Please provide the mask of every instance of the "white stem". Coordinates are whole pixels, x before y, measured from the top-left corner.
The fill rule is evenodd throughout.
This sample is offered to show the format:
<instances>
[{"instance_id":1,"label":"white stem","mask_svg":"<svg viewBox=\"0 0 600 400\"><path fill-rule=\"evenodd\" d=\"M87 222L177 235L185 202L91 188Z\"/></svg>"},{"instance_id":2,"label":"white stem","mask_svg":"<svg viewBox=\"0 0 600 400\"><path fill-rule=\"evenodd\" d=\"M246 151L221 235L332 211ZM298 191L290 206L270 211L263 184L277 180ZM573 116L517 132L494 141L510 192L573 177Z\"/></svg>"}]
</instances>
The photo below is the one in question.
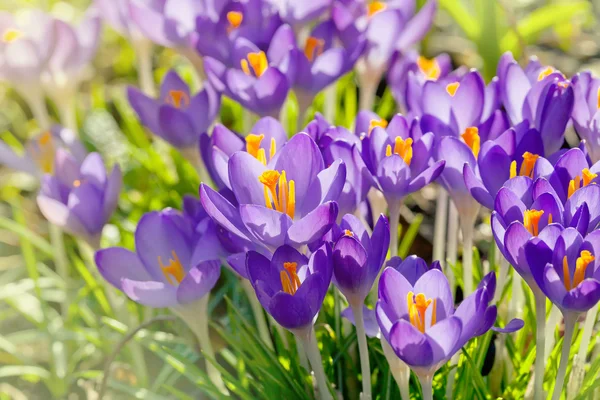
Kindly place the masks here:
<instances>
[{"instance_id":1,"label":"white stem","mask_svg":"<svg viewBox=\"0 0 600 400\"><path fill-rule=\"evenodd\" d=\"M354 316L359 350L361 368L362 382L362 394L361 399L366 400L371 400L371 374L368 349L367 340L364 324L363 311L363 303L357 304L351 307Z\"/></svg>"},{"instance_id":2,"label":"white stem","mask_svg":"<svg viewBox=\"0 0 600 400\"><path fill-rule=\"evenodd\" d=\"M296 95L298 106L298 111L296 127L296 131L299 132L304 126L304 122L306 118L309 109L315 97L311 94L300 90L296 90Z\"/></svg>"},{"instance_id":3,"label":"white stem","mask_svg":"<svg viewBox=\"0 0 600 400\"><path fill-rule=\"evenodd\" d=\"M334 400L329 390L329 387L322 363L322 359L319 350L313 325L311 327L301 331L294 331L297 340L301 341L311 365L317 384L320 400Z\"/></svg>"},{"instance_id":4,"label":"white stem","mask_svg":"<svg viewBox=\"0 0 600 400\"><path fill-rule=\"evenodd\" d=\"M192 48L183 47L177 49L181 55L185 56L194 68L195 74L195 86L194 84L196 90L201 90L203 86L203 83L206 78L204 67L203 60L200 54L196 52L196 50Z\"/></svg>"},{"instance_id":5,"label":"white stem","mask_svg":"<svg viewBox=\"0 0 600 400\"><path fill-rule=\"evenodd\" d=\"M66 321L70 302L69 297L69 284L70 280L69 275L69 267L64 245L64 238L62 230L57 226L53 224L49 224L49 232L52 245L55 251L54 254L54 259L56 271L65 284L65 292L63 301L60 306L62 318Z\"/></svg>"},{"instance_id":6,"label":"white stem","mask_svg":"<svg viewBox=\"0 0 600 400\"><path fill-rule=\"evenodd\" d=\"M549 316L546 323L545 342L544 359L544 363L546 363L555 344L554 337L554 333L556 326L560 321L562 317L560 310L556 306L552 306L550 312Z\"/></svg>"},{"instance_id":7,"label":"white stem","mask_svg":"<svg viewBox=\"0 0 600 400\"><path fill-rule=\"evenodd\" d=\"M503 255L500 255L498 276L497 285L497 289L495 295L494 304L500 300L503 291L506 284L508 272L510 267L509 262L505 259Z\"/></svg>"},{"instance_id":8,"label":"white stem","mask_svg":"<svg viewBox=\"0 0 600 400\"><path fill-rule=\"evenodd\" d=\"M272 350L273 348L273 344L271 338L269 329L265 318L263 309L249 280L243 279L242 278L241 283L243 288L246 293L252 309L256 322L259 335L261 339L268 348Z\"/></svg>"},{"instance_id":9,"label":"white stem","mask_svg":"<svg viewBox=\"0 0 600 400\"><path fill-rule=\"evenodd\" d=\"M151 42L144 39L135 42L134 45L136 53L139 85L143 92L150 97L156 97L157 93L153 75L152 57L153 45Z\"/></svg>"},{"instance_id":10,"label":"white stem","mask_svg":"<svg viewBox=\"0 0 600 400\"><path fill-rule=\"evenodd\" d=\"M215 355L210 338L208 322L209 321L208 308L210 294L207 294L195 302L194 307L184 306L178 306L172 309L181 319L185 321L198 340L199 345L201 352L215 361ZM219 371L210 361L205 360L207 374L212 383L224 394L228 394L228 391L223 381Z\"/></svg>"},{"instance_id":11,"label":"white stem","mask_svg":"<svg viewBox=\"0 0 600 400\"><path fill-rule=\"evenodd\" d=\"M296 345L296 349L298 354L300 364L305 370L310 371L307 357L306 352L300 340L295 340Z\"/></svg>"},{"instance_id":12,"label":"white stem","mask_svg":"<svg viewBox=\"0 0 600 400\"><path fill-rule=\"evenodd\" d=\"M432 380L432 376L420 376L419 374L419 381L421 385L423 397L423 400L433 400Z\"/></svg>"},{"instance_id":13,"label":"white stem","mask_svg":"<svg viewBox=\"0 0 600 400\"><path fill-rule=\"evenodd\" d=\"M544 355L545 349L546 314L546 297L538 288L533 290L535 301L536 323L536 353L534 375L534 399L540 399L544 398L543 386L545 366L545 359Z\"/></svg>"},{"instance_id":14,"label":"white stem","mask_svg":"<svg viewBox=\"0 0 600 400\"><path fill-rule=\"evenodd\" d=\"M60 117L61 124L65 127L69 129L77 135L79 133L76 114L76 91L73 92L61 99L56 99L55 102L57 106Z\"/></svg>"},{"instance_id":15,"label":"white stem","mask_svg":"<svg viewBox=\"0 0 600 400\"><path fill-rule=\"evenodd\" d=\"M574 333L577 316L572 314L567 314L565 317L565 326L560 364L558 369L553 393L552 400L560 400L566 374L573 334Z\"/></svg>"},{"instance_id":16,"label":"white stem","mask_svg":"<svg viewBox=\"0 0 600 400\"><path fill-rule=\"evenodd\" d=\"M389 243L390 255L393 257L398 255L398 250L399 246L398 241L398 229L400 214L401 201L397 202L388 202L389 219L390 233L390 245Z\"/></svg>"},{"instance_id":17,"label":"white stem","mask_svg":"<svg viewBox=\"0 0 600 400\"><path fill-rule=\"evenodd\" d=\"M522 285L522 279L520 275L513 269L512 286L512 293L511 300L509 304L509 319L515 318L520 316L522 312L523 305L524 299L524 295Z\"/></svg>"},{"instance_id":18,"label":"white stem","mask_svg":"<svg viewBox=\"0 0 600 400\"><path fill-rule=\"evenodd\" d=\"M457 260L458 240L459 218L458 211L451 200L449 203L449 210L447 236L446 241L447 239L446 249L447 255L446 259L448 263L448 268L451 264L454 268ZM453 276L452 272L448 275Z\"/></svg>"},{"instance_id":19,"label":"white stem","mask_svg":"<svg viewBox=\"0 0 600 400\"><path fill-rule=\"evenodd\" d=\"M328 86L325 90L324 117L329 123L334 124L337 104L337 86L335 83Z\"/></svg>"},{"instance_id":20,"label":"white stem","mask_svg":"<svg viewBox=\"0 0 600 400\"><path fill-rule=\"evenodd\" d=\"M359 83L360 91L359 110L372 110L378 86L381 79L381 73L373 73L373 71L365 71L365 72L357 74Z\"/></svg>"},{"instance_id":21,"label":"white stem","mask_svg":"<svg viewBox=\"0 0 600 400\"><path fill-rule=\"evenodd\" d=\"M15 89L19 94L27 103L31 111L33 116L36 120L40 129L44 130L50 128L52 124L46 107L44 94L39 86L35 85L28 85L24 86L15 86Z\"/></svg>"},{"instance_id":22,"label":"white stem","mask_svg":"<svg viewBox=\"0 0 600 400\"><path fill-rule=\"evenodd\" d=\"M444 256L445 252L445 242L447 222L448 200L448 193L440 186L438 189L436 204L436 209L434 225L433 250L433 260L439 260L443 267L446 265Z\"/></svg>"},{"instance_id":23,"label":"white stem","mask_svg":"<svg viewBox=\"0 0 600 400\"><path fill-rule=\"evenodd\" d=\"M385 338L381 337L381 343L384 354L388 362L390 370L400 390L402 400L410 400L409 391L410 369L403 361L399 359Z\"/></svg>"},{"instance_id":24,"label":"white stem","mask_svg":"<svg viewBox=\"0 0 600 400\"><path fill-rule=\"evenodd\" d=\"M463 295L465 298L472 293L473 289L473 235L474 227L470 220L462 223L463 247L463 257L462 261L463 273L463 280L464 288Z\"/></svg>"},{"instance_id":25,"label":"white stem","mask_svg":"<svg viewBox=\"0 0 600 400\"><path fill-rule=\"evenodd\" d=\"M585 320L578 353L573 362L573 372L569 383L573 383L572 390L575 394L579 390L584 376L584 368L587 358L589 345L596 321L598 310L598 306L595 306L588 311ZM576 382L573 381L575 377Z\"/></svg>"},{"instance_id":26,"label":"white stem","mask_svg":"<svg viewBox=\"0 0 600 400\"><path fill-rule=\"evenodd\" d=\"M452 399L453 397L453 393L454 385L456 377L456 369L451 369L451 370L447 378L446 391L446 398L448 399ZM459 352L458 352L451 358L449 366L452 368L454 366L458 364L459 356Z\"/></svg>"}]
</instances>

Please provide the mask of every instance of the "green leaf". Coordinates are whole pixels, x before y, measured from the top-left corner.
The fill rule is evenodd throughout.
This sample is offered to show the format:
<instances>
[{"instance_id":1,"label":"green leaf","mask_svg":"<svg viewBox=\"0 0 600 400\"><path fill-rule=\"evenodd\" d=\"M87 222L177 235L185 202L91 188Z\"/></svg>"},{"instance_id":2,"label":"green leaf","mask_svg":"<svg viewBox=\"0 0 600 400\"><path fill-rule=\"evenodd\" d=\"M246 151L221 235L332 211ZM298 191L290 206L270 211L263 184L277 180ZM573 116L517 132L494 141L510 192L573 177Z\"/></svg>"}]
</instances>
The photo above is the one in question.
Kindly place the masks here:
<instances>
[{"instance_id":1,"label":"green leaf","mask_svg":"<svg viewBox=\"0 0 600 400\"><path fill-rule=\"evenodd\" d=\"M477 38L481 29L476 18L470 14L464 6L463 2L459 0L439 0L440 8L445 10L463 31L469 39L475 41Z\"/></svg>"},{"instance_id":2,"label":"green leaf","mask_svg":"<svg viewBox=\"0 0 600 400\"><path fill-rule=\"evenodd\" d=\"M399 247L398 254L400 257L405 258L408 254L413 243L419 233L419 229L424 218L422 214L416 214L415 217L403 236Z\"/></svg>"}]
</instances>

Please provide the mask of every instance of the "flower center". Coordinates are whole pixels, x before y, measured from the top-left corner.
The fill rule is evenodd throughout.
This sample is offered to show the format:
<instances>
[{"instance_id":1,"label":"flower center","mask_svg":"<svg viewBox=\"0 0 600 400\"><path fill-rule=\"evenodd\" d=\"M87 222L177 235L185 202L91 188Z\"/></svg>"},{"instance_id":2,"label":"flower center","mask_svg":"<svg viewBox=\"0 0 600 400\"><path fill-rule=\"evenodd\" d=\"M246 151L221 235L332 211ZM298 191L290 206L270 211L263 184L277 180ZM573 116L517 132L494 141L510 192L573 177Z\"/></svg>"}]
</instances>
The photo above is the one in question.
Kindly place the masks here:
<instances>
[{"instance_id":1,"label":"flower center","mask_svg":"<svg viewBox=\"0 0 600 400\"><path fill-rule=\"evenodd\" d=\"M533 171L536 162L539 157L539 155L528 152L523 153L523 161L520 168L519 172L519 176L527 176L533 179ZM516 160L512 160L510 167L510 178L513 178L517 176L516 169L517 165Z\"/></svg>"},{"instance_id":2,"label":"flower center","mask_svg":"<svg viewBox=\"0 0 600 400\"><path fill-rule=\"evenodd\" d=\"M44 173L51 174L53 171L54 164L55 150L54 141L52 135L49 131L44 131L37 140L38 149L35 157L39 167Z\"/></svg>"},{"instance_id":3,"label":"flower center","mask_svg":"<svg viewBox=\"0 0 600 400\"><path fill-rule=\"evenodd\" d=\"M185 271L174 249L171 254L173 258L169 258L169 264L166 266L164 265L160 256L158 256L158 261L161 269L164 275L168 282L172 285L176 285L182 281L185 275ZM173 277L175 280L174 282Z\"/></svg>"},{"instance_id":4,"label":"flower center","mask_svg":"<svg viewBox=\"0 0 600 400\"><path fill-rule=\"evenodd\" d=\"M354 233L350 230L346 229L345 231L344 229L344 235L347 236L354 237Z\"/></svg>"},{"instance_id":5,"label":"flower center","mask_svg":"<svg viewBox=\"0 0 600 400\"><path fill-rule=\"evenodd\" d=\"M226 15L229 25L227 29L228 33L229 33L238 28L241 24L243 20L243 14L240 12L235 11L231 11L226 14Z\"/></svg>"},{"instance_id":6,"label":"flower center","mask_svg":"<svg viewBox=\"0 0 600 400\"><path fill-rule=\"evenodd\" d=\"M388 122L384 119L382 118L378 120L376 119L372 119L370 122L368 131L368 135L370 135L372 130L376 127L380 127L385 129L388 125Z\"/></svg>"},{"instance_id":7,"label":"flower center","mask_svg":"<svg viewBox=\"0 0 600 400\"><path fill-rule=\"evenodd\" d=\"M183 91L179 90L170 90L165 100L165 104L166 103L173 106L178 109L184 108L188 107L190 103L190 99L187 93Z\"/></svg>"},{"instance_id":8,"label":"flower center","mask_svg":"<svg viewBox=\"0 0 600 400\"><path fill-rule=\"evenodd\" d=\"M12 43L24 35L21 31L11 28L7 28L9 29L5 30L2 36L2 41L6 43Z\"/></svg>"},{"instance_id":9,"label":"flower center","mask_svg":"<svg viewBox=\"0 0 600 400\"><path fill-rule=\"evenodd\" d=\"M264 138L264 134L256 135L258 134L250 134L245 138L246 142L246 151L253 156L259 160L263 165L267 164L266 154L264 149L260 148L261 143ZM272 159L276 152L277 148L275 138L271 138L270 149L270 156L269 160Z\"/></svg>"},{"instance_id":10,"label":"flower center","mask_svg":"<svg viewBox=\"0 0 600 400\"><path fill-rule=\"evenodd\" d=\"M539 73L538 77L538 81L540 81L554 72L555 72L555 70L554 68L549 66Z\"/></svg>"},{"instance_id":11,"label":"flower center","mask_svg":"<svg viewBox=\"0 0 600 400\"><path fill-rule=\"evenodd\" d=\"M280 212L285 213L293 219L295 212L295 183L293 180L287 181L286 175L285 171L279 172L275 170L267 170L260 175L258 179L264 186L264 195L266 207L270 209L274 209Z\"/></svg>"},{"instance_id":12,"label":"flower center","mask_svg":"<svg viewBox=\"0 0 600 400\"><path fill-rule=\"evenodd\" d=\"M307 58L310 62L313 62L315 58L323 53L325 42L323 39L319 39L315 37L311 36L307 39L305 46L304 53Z\"/></svg>"},{"instance_id":13,"label":"flower center","mask_svg":"<svg viewBox=\"0 0 600 400\"><path fill-rule=\"evenodd\" d=\"M426 312L429 306L432 305L431 327L436 324L436 299L426 299L426 296L422 293L420 293L415 296L411 290L407 296L407 301L410 323L422 333L424 333L426 325L425 320Z\"/></svg>"},{"instance_id":14,"label":"flower center","mask_svg":"<svg viewBox=\"0 0 600 400\"><path fill-rule=\"evenodd\" d=\"M523 223L524 227L534 236L538 236L539 232L539 222L544 212L543 210L538 210L533 209L524 211ZM548 223L551 223L552 216L550 214Z\"/></svg>"},{"instance_id":15,"label":"flower center","mask_svg":"<svg viewBox=\"0 0 600 400\"><path fill-rule=\"evenodd\" d=\"M592 172L586 168L582 170L582 176L577 176L569 182L568 191L568 199L572 196L575 191L582 187L588 186L590 184L595 183L591 181L593 181L598 175Z\"/></svg>"},{"instance_id":16,"label":"flower center","mask_svg":"<svg viewBox=\"0 0 600 400\"><path fill-rule=\"evenodd\" d=\"M571 281L568 263L567 256L564 256L563 261L563 267L564 285L566 290L570 290L578 286L584 279L586 270L589 264L593 262L595 259L594 255L588 250L583 250L580 254L576 261L576 266L573 278L572 285Z\"/></svg>"},{"instance_id":17,"label":"flower center","mask_svg":"<svg viewBox=\"0 0 600 400\"><path fill-rule=\"evenodd\" d=\"M446 91L450 96L454 97L454 96L460 85L460 83L458 82L453 82L455 83L451 83L446 86Z\"/></svg>"},{"instance_id":18,"label":"flower center","mask_svg":"<svg viewBox=\"0 0 600 400\"><path fill-rule=\"evenodd\" d=\"M241 68L245 74L251 76L250 66L251 67L256 77L262 76L268 67L268 63L266 55L262 50L258 52L252 52L247 55L247 60L242 58L241 63Z\"/></svg>"},{"instance_id":19,"label":"flower center","mask_svg":"<svg viewBox=\"0 0 600 400\"><path fill-rule=\"evenodd\" d=\"M78 179L77 179L75 180L74 180L72 185L76 188L81 186L82 181Z\"/></svg>"},{"instance_id":20,"label":"flower center","mask_svg":"<svg viewBox=\"0 0 600 400\"><path fill-rule=\"evenodd\" d=\"M296 271L297 267L297 262L284 262L284 270L280 271L280 278L282 286L284 292L289 294L294 295L298 289L302 285Z\"/></svg>"},{"instance_id":21,"label":"flower center","mask_svg":"<svg viewBox=\"0 0 600 400\"><path fill-rule=\"evenodd\" d=\"M367 16L370 18L374 16L376 14L380 12L386 10L387 6L384 2L380 1L373 1L367 5Z\"/></svg>"},{"instance_id":22,"label":"flower center","mask_svg":"<svg viewBox=\"0 0 600 400\"><path fill-rule=\"evenodd\" d=\"M478 127L467 127L461 136L465 142L469 147L472 151L476 159L477 158L480 150L480 137L478 133Z\"/></svg>"},{"instance_id":23,"label":"flower center","mask_svg":"<svg viewBox=\"0 0 600 400\"><path fill-rule=\"evenodd\" d=\"M396 137L395 140L393 153L392 154L392 147L388 144L386 148L386 156L389 157L393 154L397 155L401 157L407 165L410 165L413 155L413 148L412 150L413 138L408 138L404 140L400 137Z\"/></svg>"},{"instance_id":24,"label":"flower center","mask_svg":"<svg viewBox=\"0 0 600 400\"><path fill-rule=\"evenodd\" d=\"M420 70L425 76L429 80L437 80L441 74L441 70L439 64L435 58L429 59L423 56L419 56L416 63Z\"/></svg>"}]
</instances>

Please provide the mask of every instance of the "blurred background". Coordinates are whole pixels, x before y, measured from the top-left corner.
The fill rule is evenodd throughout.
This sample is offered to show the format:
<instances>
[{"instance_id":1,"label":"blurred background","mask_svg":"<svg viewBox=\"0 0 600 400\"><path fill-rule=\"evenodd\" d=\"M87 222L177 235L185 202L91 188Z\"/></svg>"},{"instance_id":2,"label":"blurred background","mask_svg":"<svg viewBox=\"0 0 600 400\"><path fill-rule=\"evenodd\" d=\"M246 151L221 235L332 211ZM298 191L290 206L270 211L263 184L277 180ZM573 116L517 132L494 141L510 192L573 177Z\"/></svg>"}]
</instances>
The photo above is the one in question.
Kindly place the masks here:
<instances>
[{"instance_id":1,"label":"blurred background","mask_svg":"<svg viewBox=\"0 0 600 400\"><path fill-rule=\"evenodd\" d=\"M73 266L66 282L56 274L57 257L54 244L48 238L49 225L39 213L35 198L38 188L37 179L0 167L0 399L95 399L95 389L108 354L132 326L104 311L95 276L85 269L95 268L85 248L71 237L64 237L67 256ZM100 152L109 166L119 162L124 174L124 187L117 211L104 231L102 247L117 245L133 248L133 234L137 222L143 213L168 207L180 207L183 194L197 194L199 180L195 171L176 150L152 138L139 123L125 96L125 87L138 84L133 44L105 25L98 51L74 101L78 129L86 148ZM433 28L422 44L421 53L429 58L443 52L449 53L455 66L463 65L480 69L487 81L495 75L498 60L504 51L511 51L520 62L537 55L543 65L553 66L568 76L587 68L600 76L600 27L596 24L600 10L600 1L546 0L439 0L440 7ZM193 350L191 335L180 321L163 321L137 336L145 346L144 355L146 371L132 370L130 360L138 356L124 351L113 367L110 383L113 398L198 398L203 374L193 368L199 357ZM409 199L402 215L404 222L404 254L415 253L427 259L431 257L435 189L430 187ZM8 85L0 81L0 139L17 148L37 131L38 126L23 98ZM234 325L228 300L241 315L251 315L248 304L235 287L235 278L225 273L209 305L216 319L236 335L241 335L247 327ZM36 7L70 22L78 22L92 2L83 0L61 1L0 0L0 10L20 15ZM350 127L357 112L358 90L351 72L336 84L339 102L333 123ZM158 83L170 68L174 68L192 85L194 72L188 61L172 50L156 46L153 50L154 80ZM399 110L384 80L379 87L374 110L387 119ZM220 122L237 131L242 131L242 113L239 105L224 97ZM490 229L483 219L475 238L485 250L490 244ZM295 102L287 103L288 133L295 125L297 111ZM141 322L149 316L147 311L129 301L127 308ZM316 98L309 115L323 109L324 97L323 93ZM47 105L54 119L59 120L56 104L49 100ZM234 364L244 369L244 358L237 358ZM69 306L65 311L56 306L66 300ZM334 305L325 303L332 319ZM324 354L334 360L344 354ZM578 141L572 132L566 141ZM214 341L223 340L221 335L214 334ZM152 348L153 342L164 346Z\"/></svg>"}]
</instances>

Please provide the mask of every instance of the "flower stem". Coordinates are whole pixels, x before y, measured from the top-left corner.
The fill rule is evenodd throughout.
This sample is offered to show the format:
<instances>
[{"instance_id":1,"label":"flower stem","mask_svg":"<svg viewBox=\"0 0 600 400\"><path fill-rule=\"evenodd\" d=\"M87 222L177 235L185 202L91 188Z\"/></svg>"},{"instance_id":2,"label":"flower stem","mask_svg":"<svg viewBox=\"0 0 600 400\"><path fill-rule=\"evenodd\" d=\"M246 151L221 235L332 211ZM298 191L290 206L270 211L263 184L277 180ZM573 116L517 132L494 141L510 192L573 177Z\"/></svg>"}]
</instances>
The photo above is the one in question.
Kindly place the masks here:
<instances>
[{"instance_id":1,"label":"flower stem","mask_svg":"<svg viewBox=\"0 0 600 400\"><path fill-rule=\"evenodd\" d=\"M372 110L378 86L381 79L381 74L375 73L376 74L365 72L357 74L358 79L359 83L360 95L359 106L359 110Z\"/></svg>"},{"instance_id":2,"label":"flower stem","mask_svg":"<svg viewBox=\"0 0 600 400\"><path fill-rule=\"evenodd\" d=\"M271 338L269 329L265 318L263 309L257 298L253 288L250 282L246 279L242 279L241 284L247 296L255 318L260 338L267 347L272 350L273 348L273 344Z\"/></svg>"},{"instance_id":3,"label":"flower stem","mask_svg":"<svg viewBox=\"0 0 600 400\"><path fill-rule=\"evenodd\" d=\"M76 112L76 90L71 91L67 90L64 97L60 96L54 98L55 104L57 105L58 111L60 118L61 124L65 127L71 130L75 135L79 136L79 132L78 128Z\"/></svg>"},{"instance_id":4,"label":"flower stem","mask_svg":"<svg viewBox=\"0 0 600 400\"><path fill-rule=\"evenodd\" d=\"M455 266L457 261L458 245L458 235L459 219L458 212L453 202L449 201L449 212L447 229L446 260L446 275L448 276L451 289L453 293L455 293L456 285L455 279L451 267Z\"/></svg>"},{"instance_id":5,"label":"flower stem","mask_svg":"<svg viewBox=\"0 0 600 400\"><path fill-rule=\"evenodd\" d=\"M577 316L572 314L567 314L564 319L565 326L561 356L559 367L557 372L556 381L553 393L552 400L560 400L566 374L571 346L572 339L575 327Z\"/></svg>"},{"instance_id":6,"label":"flower stem","mask_svg":"<svg viewBox=\"0 0 600 400\"><path fill-rule=\"evenodd\" d=\"M510 265L503 255L500 255L499 265L498 270L498 277L497 286L498 290L496 290L494 302L498 302L502 296L502 292L506 283L507 278Z\"/></svg>"},{"instance_id":7,"label":"flower stem","mask_svg":"<svg viewBox=\"0 0 600 400\"><path fill-rule=\"evenodd\" d=\"M299 341L301 341L311 365L317 384L320 400L334 400L330 392L326 376L323 368L321 355L319 350L313 325L309 328L301 331L293 331Z\"/></svg>"},{"instance_id":8,"label":"flower stem","mask_svg":"<svg viewBox=\"0 0 600 400\"><path fill-rule=\"evenodd\" d=\"M536 353L534 375L534 399L540 399L544 398L543 387L545 364L544 354L545 350L546 313L546 298L542 292L538 289L534 289L535 306L536 316Z\"/></svg>"},{"instance_id":9,"label":"flower stem","mask_svg":"<svg viewBox=\"0 0 600 400\"><path fill-rule=\"evenodd\" d=\"M56 271L64 283L65 287L65 295L62 303L60 306L62 318L66 321L68 314L70 300L68 295L69 291L69 281L70 283L68 263L64 245L64 239L62 230L57 226L50 223L49 226L49 232L52 246L54 249L54 259Z\"/></svg>"},{"instance_id":10,"label":"flower stem","mask_svg":"<svg viewBox=\"0 0 600 400\"><path fill-rule=\"evenodd\" d=\"M366 400L371 400L371 374L367 341L364 324L363 311L363 303L351 307L354 315L360 359L362 379L362 395L361 399Z\"/></svg>"},{"instance_id":11,"label":"flower stem","mask_svg":"<svg viewBox=\"0 0 600 400\"><path fill-rule=\"evenodd\" d=\"M432 378L432 376L420 376L419 374L419 381L421 385L422 393L423 397L422 395L423 400L433 400Z\"/></svg>"},{"instance_id":12,"label":"flower stem","mask_svg":"<svg viewBox=\"0 0 600 400\"><path fill-rule=\"evenodd\" d=\"M337 102L337 86L334 82L326 88L324 92L325 99L324 108L324 117L329 123L334 124L335 122L335 118Z\"/></svg>"},{"instance_id":13,"label":"flower stem","mask_svg":"<svg viewBox=\"0 0 600 400\"><path fill-rule=\"evenodd\" d=\"M433 260L439 260L445 267L445 259L444 255L445 251L445 240L447 223L448 203L448 193L440 186L438 189L436 204L436 209L434 225L433 248Z\"/></svg>"},{"instance_id":14,"label":"flower stem","mask_svg":"<svg viewBox=\"0 0 600 400\"><path fill-rule=\"evenodd\" d=\"M136 57L138 73L138 79L140 87L145 94L151 97L156 97L156 88L153 77L152 56L153 44L149 41L144 39L133 43L136 51Z\"/></svg>"},{"instance_id":15,"label":"flower stem","mask_svg":"<svg viewBox=\"0 0 600 400\"><path fill-rule=\"evenodd\" d=\"M580 345L573 367L573 375L571 376L570 383L574 384L572 385L576 392L580 388L584 374L584 367L587 357L589 344L593 333L593 329L597 319L598 307L596 306L590 309L587 313L581 338ZM577 381L573 383L573 376Z\"/></svg>"},{"instance_id":16,"label":"flower stem","mask_svg":"<svg viewBox=\"0 0 600 400\"><path fill-rule=\"evenodd\" d=\"M464 287L463 294L465 298L472 293L473 289L473 237L474 225L469 221L465 221L461 224L461 228L463 237L463 257L462 261L463 275L463 283Z\"/></svg>"},{"instance_id":17,"label":"flower stem","mask_svg":"<svg viewBox=\"0 0 600 400\"><path fill-rule=\"evenodd\" d=\"M402 400L410 400L409 392L410 370L408 366L401 360L397 356L385 338L381 337L381 342L382 348L389 365L390 371L399 388Z\"/></svg>"},{"instance_id":18,"label":"flower stem","mask_svg":"<svg viewBox=\"0 0 600 400\"><path fill-rule=\"evenodd\" d=\"M208 320L209 322L208 306L210 294L206 294L195 303L193 307L179 306L172 309L189 327L195 335L199 344L201 352L205 353L211 360L216 360L209 333ZM212 383L224 394L229 393L223 381L219 371L210 361L206 360L206 368L207 374Z\"/></svg>"},{"instance_id":19,"label":"flower stem","mask_svg":"<svg viewBox=\"0 0 600 400\"><path fill-rule=\"evenodd\" d=\"M390 232L390 245L389 243L390 255L393 257L398 255L398 247L399 249L398 240L398 228L400 215L400 211L401 201L388 201L389 218Z\"/></svg>"},{"instance_id":20,"label":"flower stem","mask_svg":"<svg viewBox=\"0 0 600 400\"><path fill-rule=\"evenodd\" d=\"M16 86L15 89L19 94L27 103L31 111L34 118L37 122L40 129L44 130L50 128L52 124L46 107L44 94L39 86L35 84L32 85Z\"/></svg>"}]
</instances>

